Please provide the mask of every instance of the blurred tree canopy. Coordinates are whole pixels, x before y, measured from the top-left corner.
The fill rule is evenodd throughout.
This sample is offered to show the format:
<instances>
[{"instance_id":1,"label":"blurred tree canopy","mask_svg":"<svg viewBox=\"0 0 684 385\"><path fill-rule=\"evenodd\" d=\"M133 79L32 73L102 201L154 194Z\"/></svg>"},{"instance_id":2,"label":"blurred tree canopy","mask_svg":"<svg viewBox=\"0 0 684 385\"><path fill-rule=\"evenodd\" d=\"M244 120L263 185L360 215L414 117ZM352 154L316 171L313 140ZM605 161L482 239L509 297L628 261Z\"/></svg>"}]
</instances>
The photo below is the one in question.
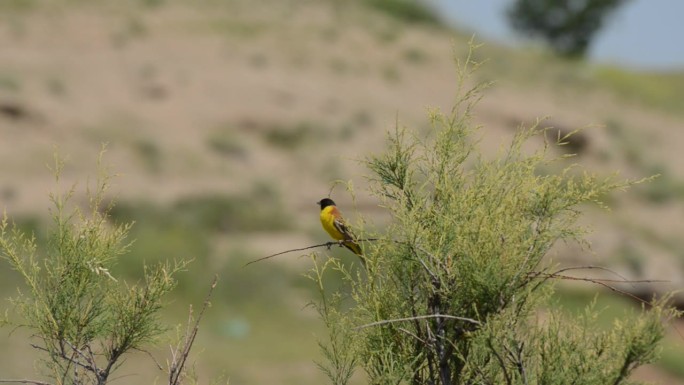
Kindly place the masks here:
<instances>
[{"instance_id":1,"label":"blurred tree canopy","mask_svg":"<svg viewBox=\"0 0 684 385\"><path fill-rule=\"evenodd\" d=\"M508 17L513 28L530 36L540 37L546 41L556 53L569 57L581 57L585 55L595 35L604 24L608 16L621 5L625 4L629 0L516 0L508 10Z\"/></svg>"}]
</instances>

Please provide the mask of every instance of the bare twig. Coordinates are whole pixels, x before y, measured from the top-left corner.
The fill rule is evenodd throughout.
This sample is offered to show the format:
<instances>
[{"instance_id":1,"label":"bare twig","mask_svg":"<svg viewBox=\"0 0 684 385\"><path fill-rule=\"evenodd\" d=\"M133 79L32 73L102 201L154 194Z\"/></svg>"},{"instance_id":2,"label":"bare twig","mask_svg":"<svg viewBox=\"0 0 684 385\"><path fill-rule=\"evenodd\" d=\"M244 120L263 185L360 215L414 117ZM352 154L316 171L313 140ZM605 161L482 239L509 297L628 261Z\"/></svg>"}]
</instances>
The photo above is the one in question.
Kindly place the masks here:
<instances>
[{"instance_id":1,"label":"bare twig","mask_svg":"<svg viewBox=\"0 0 684 385\"><path fill-rule=\"evenodd\" d=\"M176 350L172 350L172 361L169 366L169 385L179 385L189 353L198 332L200 322L204 314L210 303L210 299L219 277L216 275L212 283L208 293L203 303L203 306L191 328L192 310L188 324L188 329L185 336L185 341L181 349L180 345Z\"/></svg>"},{"instance_id":2,"label":"bare twig","mask_svg":"<svg viewBox=\"0 0 684 385\"><path fill-rule=\"evenodd\" d=\"M146 350L137 348L133 348L133 349L141 352L144 353L150 357L155 364L159 370L163 370L163 367L158 361L152 354L152 353Z\"/></svg>"},{"instance_id":3,"label":"bare twig","mask_svg":"<svg viewBox=\"0 0 684 385\"><path fill-rule=\"evenodd\" d=\"M436 256L425 249L419 245L415 244L417 245L413 245L416 249L424 253L436 264L440 267L440 268L445 269L445 267L441 260ZM397 241L393 241L393 242L401 244L406 244L406 242Z\"/></svg>"},{"instance_id":4,"label":"bare twig","mask_svg":"<svg viewBox=\"0 0 684 385\"><path fill-rule=\"evenodd\" d=\"M329 249L333 246L336 245L343 247L345 242L348 242L348 240L342 240L338 241L331 241L324 243L301 248L287 250L277 253L269 255L265 257L259 258L246 263L243 267L245 267L251 264L272 258L278 256L289 253L308 250L321 247L325 247ZM370 242L382 240L377 238L369 238L367 239L357 239L353 241L360 242ZM398 242L397 240L393 242Z\"/></svg>"},{"instance_id":5,"label":"bare twig","mask_svg":"<svg viewBox=\"0 0 684 385\"><path fill-rule=\"evenodd\" d=\"M343 246L344 240L339 241L332 241L321 244L314 245L302 248L292 249L273 254L268 256L253 260L242 266L245 267L251 264L258 262L278 256L289 253L294 252L307 250L320 247L327 247L328 249L337 244L341 247Z\"/></svg>"},{"instance_id":6,"label":"bare twig","mask_svg":"<svg viewBox=\"0 0 684 385\"><path fill-rule=\"evenodd\" d=\"M24 379L0 379L0 383L17 383L24 384L43 385L52 385L51 383L34 380Z\"/></svg>"},{"instance_id":7,"label":"bare twig","mask_svg":"<svg viewBox=\"0 0 684 385\"><path fill-rule=\"evenodd\" d=\"M439 282L439 279L437 275L433 272L430 269L425 262L418 254L414 252L414 254L424 269L425 269L432 279L433 283L438 282Z\"/></svg>"},{"instance_id":8,"label":"bare twig","mask_svg":"<svg viewBox=\"0 0 684 385\"><path fill-rule=\"evenodd\" d=\"M99 372L96 363L94 359L92 360L87 356L80 350L67 340L65 339L63 340L75 353L83 358L87 364L81 364L80 361L74 358L64 356L63 358L68 360L73 363L82 367L87 370L91 371L97 375ZM92 352L91 353L91 357L93 357Z\"/></svg>"},{"instance_id":9,"label":"bare twig","mask_svg":"<svg viewBox=\"0 0 684 385\"><path fill-rule=\"evenodd\" d=\"M329 249L336 245L344 248L344 244L349 240L340 240L338 241L330 241L325 243L313 245L301 248L287 250L273 254L250 261L242 266L245 267L254 263L269 259L278 256L294 252L303 251L321 247L325 247ZM354 242L369 242L384 241L407 245L408 242L389 239L373 238L367 238L365 239L355 239ZM420 246L414 245L417 250L423 252L439 265L443 266L440 260ZM421 260L421 264L425 267L425 263Z\"/></svg>"},{"instance_id":10,"label":"bare twig","mask_svg":"<svg viewBox=\"0 0 684 385\"><path fill-rule=\"evenodd\" d=\"M511 385L512 383L505 363L503 359L498 352L494 347L492 342L490 338L487 341L488 346L495 357L498 361L501 368L507 385Z\"/></svg>"},{"instance_id":11,"label":"bare twig","mask_svg":"<svg viewBox=\"0 0 684 385\"><path fill-rule=\"evenodd\" d=\"M398 328L398 330L403 332L419 341L424 344L428 346L428 342L424 340L414 333L404 328Z\"/></svg>"},{"instance_id":12,"label":"bare twig","mask_svg":"<svg viewBox=\"0 0 684 385\"><path fill-rule=\"evenodd\" d=\"M429 314L431 315L426 315L410 317L393 319L384 320L371 323L359 326L354 329L358 330L363 329L370 327L383 325L393 323L410 321L423 319L442 318L458 320L467 322L478 325L482 324L478 321L470 318L462 317L440 314Z\"/></svg>"},{"instance_id":13,"label":"bare twig","mask_svg":"<svg viewBox=\"0 0 684 385\"><path fill-rule=\"evenodd\" d=\"M606 283L627 283L632 285L636 283L665 283L670 281L664 280L630 280L616 272L606 267L591 265L585 265L583 266L578 266L562 268L552 273L540 272L535 271L527 273L528 280L520 284L520 288L530 282L530 280L537 278L541 278L537 283L532 290L535 290L543 284L547 280L552 278L572 280L580 280L595 283L606 287L613 291L617 292L630 297L636 299L640 302L648 304L648 302L628 292L620 290ZM560 273L572 270L583 270L589 270L594 269L609 272L623 279L621 280L595 278L595 279L571 277L560 274Z\"/></svg>"},{"instance_id":14,"label":"bare twig","mask_svg":"<svg viewBox=\"0 0 684 385\"><path fill-rule=\"evenodd\" d=\"M594 283L605 287L612 291L629 297L649 306L651 305L651 303L635 295L623 290L621 290L607 283L640 283L661 282L665 282L667 281L649 280L631 280L625 281L621 280L601 279L586 278L580 277L575 277L554 273L549 273L535 272L530 274L532 278L541 277L545 280L551 278L567 280L582 281Z\"/></svg>"},{"instance_id":15,"label":"bare twig","mask_svg":"<svg viewBox=\"0 0 684 385\"><path fill-rule=\"evenodd\" d=\"M45 352L49 352L49 350L41 346L31 343L30 342L30 346L38 350L45 351Z\"/></svg>"},{"instance_id":16,"label":"bare twig","mask_svg":"<svg viewBox=\"0 0 684 385\"><path fill-rule=\"evenodd\" d=\"M666 283L671 281L665 280L658 280L644 279L640 280L618 279L591 278L581 277L577 277L560 274L556 272L554 273L533 272L529 274L533 278L538 277L553 278L557 278L571 280L582 280L591 282L596 281L611 283L628 283L632 284L637 283Z\"/></svg>"},{"instance_id":17,"label":"bare twig","mask_svg":"<svg viewBox=\"0 0 684 385\"><path fill-rule=\"evenodd\" d=\"M482 381L486 381L487 384L491 385L495 385L487 376L482 370L481 368L476 365L473 368L475 374L479 376ZM467 384L471 384L473 383L473 379L471 377L467 383ZM485 362L486 363L490 362L489 361L489 357L488 356ZM485 366L487 365L483 365L481 366Z\"/></svg>"},{"instance_id":18,"label":"bare twig","mask_svg":"<svg viewBox=\"0 0 684 385\"><path fill-rule=\"evenodd\" d=\"M92 366L85 364L74 358L68 356L64 351L59 354L53 353L48 349L38 345L31 343L30 346L36 349L49 353L51 356L60 358L64 360L81 368L90 372L96 373ZM71 348L71 344L65 340L63 341L69 344Z\"/></svg>"},{"instance_id":19,"label":"bare twig","mask_svg":"<svg viewBox=\"0 0 684 385\"><path fill-rule=\"evenodd\" d=\"M510 358L515 364L518 370L518 372L524 385L528 385L528 382L523 360L523 354L524 342L520 342L522 343L516 344L515 351L511 350L508 346L504 346Z\"/></svg>"},{"instance_id":20,"label":"bare twig","mask_svg":"<svg viewBox=\"0 0 684 385\"><path fill-rule=\"evenodd\" d=\"M91 363L92 362L94 367L97 369L96 365L94 365L96 362L95 353L93 352L90 344L88 344L84 346L87 350L90 358L89 358Z\"/></svg>"},{"instance_id":21,"label":"bare twig","mask_svg":"<svg viewBox=\"0 0 684 385\"><path fill-rule=\"evenodd\" d=\"M611 273L620 278L622 281L616 280L612 282L638 283L649 282L666 282L668 281L654 280L630 280L624 276L613 270L606 267L593 265L585 265L581 266L567 267L558 270L551 274L559 274L567 271L576 270L599 270ZM605 279L601 279L605 282L609 281Z\"/></svg>"},{"instance_id":22,"label":"bare twig","mask_svg":"<svg viewBox=\"0 0 684 385\"><path fill-rule=\"evenodd\" d=\"M435 357L435 353L431 347L427 352L428 365L430 376L430 384L435 384L437 380L438 376L437 371L437 363ZM436 338L430 327L430 323L425 323L425 328L427 340L429 344L434 346ZM417 322L419 316L414 316L413 319Z\"/></svg>"},{"instance_id":23,"label":"bare twig","mask_svg":"<svg viewBox=\"0 0 684 385\"><path fill-rule=\"evenodd\" d=\"M535 237L534 241L529 247L524 260L514 278L510 282L509 287L513 285L518 279L522 273L527 267L527 263L528 263L531 256L537 245L538 239L539 238ZM539 231L538 226L536 226L535 232L538 236ZM502 238L502 243L505 242L505 238Z\"/></svg>"}]
</instances>

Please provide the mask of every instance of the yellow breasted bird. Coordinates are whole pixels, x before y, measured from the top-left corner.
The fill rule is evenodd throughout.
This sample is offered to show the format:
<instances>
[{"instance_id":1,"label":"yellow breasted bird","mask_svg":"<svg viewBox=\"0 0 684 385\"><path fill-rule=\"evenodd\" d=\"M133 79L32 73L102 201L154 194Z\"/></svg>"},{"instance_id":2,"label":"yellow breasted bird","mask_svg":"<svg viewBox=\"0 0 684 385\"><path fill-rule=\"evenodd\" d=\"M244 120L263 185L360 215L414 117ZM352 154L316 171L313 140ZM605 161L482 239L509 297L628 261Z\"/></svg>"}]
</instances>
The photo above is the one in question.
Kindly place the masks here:
<instances>
[{"instance_id":1,"label":"yellow breasted bird","mask_svg":"<svg viewBox=\"0 0 684 385\"><path fill-rule=\"evenodd\" d=\"M334 201L328 198L325 198L316 203L321 207L320 215L320 219L323 227L326 231L334 240L345 241L342 244L357 255L362 256L361 246L356 242L356 238L344 220Z\"/></svg>"}]
</instances>

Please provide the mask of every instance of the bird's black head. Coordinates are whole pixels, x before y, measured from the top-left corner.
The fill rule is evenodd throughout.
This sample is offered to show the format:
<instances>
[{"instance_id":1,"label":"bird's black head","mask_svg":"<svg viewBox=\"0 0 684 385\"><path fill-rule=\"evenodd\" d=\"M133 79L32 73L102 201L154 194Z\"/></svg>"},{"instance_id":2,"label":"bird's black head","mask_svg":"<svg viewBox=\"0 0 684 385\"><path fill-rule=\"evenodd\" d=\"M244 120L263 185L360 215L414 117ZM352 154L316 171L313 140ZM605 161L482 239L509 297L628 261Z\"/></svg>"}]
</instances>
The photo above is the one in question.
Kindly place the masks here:
<instances>
[{"instance_id":1,"label":"bird's black head","mask_svg":"<svg viewBox=\"0 0 684 385\"><path fill-rule=\"evenodd\" d=\"M332 200L328 198L325 198L316 203L319 205L320 205L321 210L329 206L334 206L335 204L336 203Z\"/></svg>"}]
</instances>

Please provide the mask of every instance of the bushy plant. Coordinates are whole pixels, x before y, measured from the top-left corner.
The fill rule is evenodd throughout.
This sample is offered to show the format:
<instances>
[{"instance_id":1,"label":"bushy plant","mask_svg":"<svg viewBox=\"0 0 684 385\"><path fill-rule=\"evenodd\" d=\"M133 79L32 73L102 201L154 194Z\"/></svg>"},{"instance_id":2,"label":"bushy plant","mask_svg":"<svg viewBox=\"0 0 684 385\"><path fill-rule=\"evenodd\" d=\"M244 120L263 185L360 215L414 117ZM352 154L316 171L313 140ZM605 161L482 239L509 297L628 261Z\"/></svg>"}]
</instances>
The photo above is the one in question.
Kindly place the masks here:
<instances>
[{"instance_id":1,"label":"bushy plant","mask_svg":"<svg viewBox=\"0 0 684 385\"><path fill-rule=\"evenodd\" d=\"M108 221L108 214L112 204L105 201L105 193L109 185L110 175L102 172L93 189L88 190L89 205L85 210L72 205L73 187L64 194L58 192L50 195L54 207L51 211L52 225L49 230L45 250L38 249L34 237L23 232L5 216L0 225L0 255L21 277L26 284L11 301L17 318L6 322L29 329L35 339L31 346L44 353L43 364L44 373L55 385L62 384L106 384L130 351L144 348L168 328L159 320L159 312L164 305L164 296L172 290L176 283L174 276L185 266L185 262L165 263L145 268L142 283L133 285L113 277L111 270L119 256L127 251L130 243L125 239L132 224L113 224ZM170 364L170 384L179 384L184 375L183 367L175 357ZM56 157L54 171L58 184L64 163ZM0 379L5 382L48 384L40 381ZM179 344L180 348L190 350L188 345Z\"/></svg>"},{"instance_id":2,"label":"bushy plant","mask_svg":"<svg viewBox=\"0 0 684 385\"><path fill-rule=\"evenodd\" d=\"M376 234L364 233L364 264L350 267L333 259L315 265L312 277L319 285L322 300L316 305L330 332L330 342L322 344L325 360L319 363L334 384L347 384L355 368L362 368L371 384L627 384L635 367L656 359L658 341L664 336L662 321L677 314L662 302L654 302L631 320L616 321L612 330L597 329L594 320L596 310L589 308L585 316L571 319L547 306L554 293L553 279L558 277L546 255L557 242L582 241L586 230L577 224L584 203L603 205L600 198L636 182L597 176L572 165L548 174L541 173L569 156L554 157L541 127L519 128L510 145L490 160L482 155L470 115L484 85L467 88L466 79L477 66L469 58L459 66L460 77L457 102L450 113L430 112L432 128L427 136L399 127L388 135L388 150L367 159L374 194L393 218L386 229ZM328 269L336 269L344 275L349 290L328 291L324 283Z\"/></svg>"}]
</instances>

